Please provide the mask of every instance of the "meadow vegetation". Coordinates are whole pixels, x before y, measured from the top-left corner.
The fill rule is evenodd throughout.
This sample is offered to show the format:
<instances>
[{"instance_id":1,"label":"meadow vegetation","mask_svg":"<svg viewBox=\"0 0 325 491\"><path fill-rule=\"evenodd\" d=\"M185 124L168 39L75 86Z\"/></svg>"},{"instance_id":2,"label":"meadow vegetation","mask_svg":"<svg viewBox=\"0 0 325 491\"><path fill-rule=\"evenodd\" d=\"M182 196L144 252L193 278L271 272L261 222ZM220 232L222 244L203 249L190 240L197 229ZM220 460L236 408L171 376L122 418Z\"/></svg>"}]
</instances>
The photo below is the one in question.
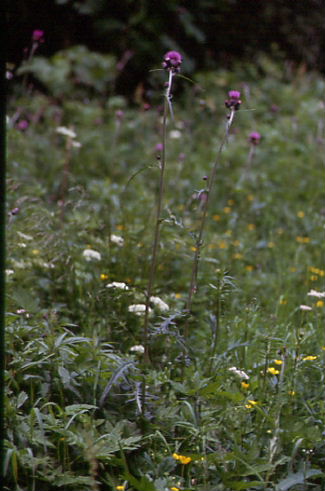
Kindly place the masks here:
<instances>
[{"instance_id":1,"label":"meadow vegetation","mask_svg":"<svg viewBox=\"0 0 325 491\"><path fill-rule=\"evenodd\" d=\"M6 422L6 489L18 491L82 490L193 491L267 490L325 490L325 394L324 137L323 98L325 84L322 76L275 63L262 56L252 64L238 65L233 70L195 73L194 84L175 75L173 97L174 119L167 117L166 146L162 148L162 111L166 71L152 71L150 101L142 99L140 89L132 106L112 91L107 95L97 73L106 73L106 84L114 79L111 60L76 50L71 56L46 62L35 58L25 71L42 81L42 91L31 89L27 82L14 90L8 105L7 243ZM199 227L206 194L206 183L224 135L229 110L223 105L229 90L240 90L242 103L235 116L217 166L200 252L197 286L189 313L186 308ZM165 186L160 223L158 255L149 314L149 360L144 360L143 321L150 264L162 152L166 158ZM60 85L60 69L65 70L70 78Z\"/></svg>"}]
</instances>

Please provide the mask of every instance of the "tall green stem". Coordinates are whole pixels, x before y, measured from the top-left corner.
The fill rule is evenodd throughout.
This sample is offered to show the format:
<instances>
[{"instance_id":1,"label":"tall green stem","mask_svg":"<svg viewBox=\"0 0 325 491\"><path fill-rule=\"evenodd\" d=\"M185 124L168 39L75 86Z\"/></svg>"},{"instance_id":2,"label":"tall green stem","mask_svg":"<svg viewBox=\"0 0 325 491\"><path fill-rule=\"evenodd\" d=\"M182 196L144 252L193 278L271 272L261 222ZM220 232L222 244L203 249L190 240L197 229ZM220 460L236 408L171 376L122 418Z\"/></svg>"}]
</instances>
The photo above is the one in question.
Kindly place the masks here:
<instances>
[{"instance_id":1,"label":"tall green stem","mask_svg":"<svg viewBox=\"0 0 325 491\"><path fill-rule=\"evenodd\" d=\"M233 121L235 113L235 109L233 107L228 117L225 134L219 147L215 161L207 181L206 194L206 198L203 203L203 207L199 229L195 245L195 253L194 255L191 279L186 306L186 309L190 314L192 309L193 297L197 290L197 280L201 249L203 244L203 236L207 217L211 191L215 181L219 160L224 147L228 139L229 131ZM184 333L184 337L188 338L189 325L188 320L185 325Z\"/></svg>"},{"instance_id":2,"label":"tall green stem","mask_svg":"<svg viewBox=\"0 0 325 491\"><path fill-rule=\"evenodd\" d=\"M171 92L173 76L173 71L169 70L169 78L164 100L162 132L162 145L163 145L160 162L160 171L159 186L154 234L152 249L151 263L146 294L146 304L144 320L143 338L144 350L144 360L146 365L150 364L149 351L149 323L150 299L153 289L156 270L161 226L162 221L161 216L164 193L164 178L166 163L166 149L167 119L168 111L171 107Z\"/></svg>"}]
</instances>

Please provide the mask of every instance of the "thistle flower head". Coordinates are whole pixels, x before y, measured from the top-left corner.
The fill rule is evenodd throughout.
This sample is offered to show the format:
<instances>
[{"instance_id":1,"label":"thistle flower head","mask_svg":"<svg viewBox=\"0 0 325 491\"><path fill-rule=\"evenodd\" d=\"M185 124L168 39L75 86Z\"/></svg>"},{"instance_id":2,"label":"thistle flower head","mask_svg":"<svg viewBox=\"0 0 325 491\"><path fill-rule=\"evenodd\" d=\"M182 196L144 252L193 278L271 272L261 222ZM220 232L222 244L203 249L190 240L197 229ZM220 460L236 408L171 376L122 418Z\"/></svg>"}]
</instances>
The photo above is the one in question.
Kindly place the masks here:
<instances>
[{"instance_id":1,"label":"thistle flower head","mask_svg":"<svg viewBox=\"0 0 325 491\"><path fill-rule=\"evenodd\" d=\"M37 29L33 31L32 36L32 40L35 42L43 42L44 40L44 31L42 30Z\"/></svg>"},{"instance_id":2,"label":"thistle flower head","mask_svg":"<svg viewBox=\"0 0 325 491\"><path fill-rule=\"evenodd\" d=\"M165 146L161 143L157 143L155 147L155 151L158 152L162 152L164 147Z\"/></svg>"},{"instance_id":3,"label":"thistle flower head","mask_svg":"<svg viewBox=\"0 0 325 491\"><path fill-rule=\"evenodd\" d=\"M225 106L228 108L233 108L236 110L238 110L242 102L240 99L240 92L236 90L232 90L228 92L228 99L225 100Z\"/></svg>"},{"instance_id":4,"label":"thistle flower head","mask_svg":"<svg viewBox=\"0 0 325 491\"><path fill-rule=\"evenodd\" d=\"M167 70L173 70L171 71L176 72L180 71L180 66L182 62L182 57L180 53L176 51L168 51L164 56L164 60L162 64L163 68Z\"/></svg>"},{"instance_id":5,"label":"thistle flower head","mask_svg":"<svg viewBox=\"0 0 325 491\"><path fill-rule=\"evenodd\" d=\"M251 132L249 136L249 142L254 145L258 145L260 142L261 138L261 134L258 132Z\"/></svg>"}]
</instances>

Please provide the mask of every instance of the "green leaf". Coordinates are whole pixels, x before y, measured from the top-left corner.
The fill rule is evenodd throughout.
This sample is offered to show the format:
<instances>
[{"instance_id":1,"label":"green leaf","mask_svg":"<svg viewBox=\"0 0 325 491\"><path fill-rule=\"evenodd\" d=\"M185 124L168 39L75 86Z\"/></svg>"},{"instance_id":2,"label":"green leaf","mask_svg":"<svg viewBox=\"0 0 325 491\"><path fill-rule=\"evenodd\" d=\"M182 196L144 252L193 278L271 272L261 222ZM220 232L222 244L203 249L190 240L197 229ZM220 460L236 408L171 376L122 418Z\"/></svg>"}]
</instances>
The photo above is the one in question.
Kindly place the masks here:
<instances>
[{"instance_id":1,"label":"green leaf","mask_svg":"<svg viewBox=\"0 0 325 491\"><path fill-rule=\"evenodd\" d=\"M17 409L21 407L26 401L28 398L28 396L26 392L22 391L23 392L20 392L17 398L17 403L16 405Z\"/></svg>"},{"instance_id":2,"label":"green leaf","mask_svg":"<svg viewBox=\"0 0 325 491\"><path fill-rule=\"evenodd\" d=\"M140 481L129 473L126 473L126 478L132 486L133 486L139 491L157 491L157 489L152 481L149 480L146 476L142 476Z\"/></svg>"},{"instance_id":3,"label":"green leaf","mask_svg":"<svg viewBox=\"0 0 325 491\"><path fill-rule=\"evenodd\" d=\"M310 469L305 472L301 471L300 471L296 473L291 473L284 479L280 481L277 485L275 489L277 491L286 491L292 487L299 484L303 484L306 483L306 479L308 479L314 477L323 477L324 473L319 470L314 469Z\"/></svg>"}]
</instances>

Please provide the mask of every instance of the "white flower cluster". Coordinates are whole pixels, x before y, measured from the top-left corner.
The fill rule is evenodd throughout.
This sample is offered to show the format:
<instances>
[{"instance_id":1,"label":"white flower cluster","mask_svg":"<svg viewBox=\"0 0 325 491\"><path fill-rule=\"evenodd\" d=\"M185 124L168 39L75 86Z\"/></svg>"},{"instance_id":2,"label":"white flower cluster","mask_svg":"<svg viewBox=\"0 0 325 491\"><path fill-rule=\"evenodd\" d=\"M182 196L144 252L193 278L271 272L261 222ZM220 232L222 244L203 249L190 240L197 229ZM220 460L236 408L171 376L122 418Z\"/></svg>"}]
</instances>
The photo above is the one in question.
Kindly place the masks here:
<instances>
[{"instance_id":1,"label":"white flower cluster","mask_svg":"<svg viewBox=\"0 0 325 491\"><path fill-rule=\"evenodd\" d=\"M160 297L153 296L150 297L150 302L152 302L157 308L163 312L164 311L168 311L169 309L169 305L159 298Z\"/></svg>"},{"instance_id":2,"label":"white flower cluster","mask_svg":"<svg viewBox=\"0 0 325 491\"><path fill-rule=\"evenodd\" d=\"M69 138L73 139L77 137L77 135L74 131L69 128L62 126L56 128L56 132L60 134Z\"/></svg>"},{"instance_id":3,"label":"white flower cluster","mask_svg":"<svg viewBox=\"0 0 325 491\"><path fill-rule=\"evenodd\" d=\"M307 295L310 296L318 298L325 298L325 292L320 292L312 289Z\"/></svg>"},{"instance_id":4,"label":"white flower cluster","mask_svg":"<svg viewBox=\"0 0 325 491\"><path fill-rule=\"evenodd\" d=\"M313 308L307 305L302 305L304 304L300 305L300 310L305 311L311 311L312 309Z\"/></svg>"},{"instance_id":5,"label":"white flower cluster","mask_svg":"<svg viewBox=\"0 0 325 491\"><path fill-rule=\"evenodd\" d=\"M70 140L72 146L78 148L79 148L82 146L80 142L79 142L74 139L78 136L77 135L72 129L62 126L56 128L56 132L66 137Z\"/></svg>"},{"instance_id":6,"label":"white flower cluster","mask_svg":"<svg viewBox=\"0 0 325 491\"><path fill-rule=\"evenodd\" d=\"M243 371L235 367L229 367L231 368L227 369L236 375L240 378L246 380L250 379L249 378L249 376Z\"/></svg>"},{"instance_id":7,"label":"white flower cluster","mask_svg":"<svg viewBox=\"0 0 325 491\"><path fill-rule=\"evenodd\" d=\"M141 354L143 354L145 350L143 345L135 345L130 348L131 353L132 352L135 352Z\"/></svg>"},{"instance_id":8,"label":"white flower cluster","mask_svg":"<svg viewBox=\"0 0 325 491\"><path fill-rule=\"evenodd\" d=\"M115 288L124 290L128 290L130 288L123 282L112 282L108 284L107 283L106 288Z\"/></svg>"},{"instance_id":9,"label":"white flower cluster","mask_svg":"<svg viewBox=\"0 0 325 491\"><path fill-rule=\"evenodd\" d=\"M121 237L114 234L113 233L110 237L111 242L119 246L120 247L122 247L124 244L124 239Z\"/></svg>"},{"instance_id":10,"label":"white flower cluster","mask_svg":"<svg viewBox=\"0 0 325 491\"><path fill-rule=\"evenodd\" d=\"M131 313L133 313L136 315L140 316L144 314L146 309L146 305L144 304L133 304L128 307L128 311ZM149 307L149 312L151 312L151 310Z\"/></svg>"},{"instance_id":11,"label":"white flower cluster","mask_svg":"<svg viewBox=\"0 0 325 491\"><path fill-rule=\"evenodd\" d=\"M83 254L84 258L88 261L95 260L101 260L101 255L99 252L92 249L85 249L83 252Z\"/></svg>"}]
</instances>

